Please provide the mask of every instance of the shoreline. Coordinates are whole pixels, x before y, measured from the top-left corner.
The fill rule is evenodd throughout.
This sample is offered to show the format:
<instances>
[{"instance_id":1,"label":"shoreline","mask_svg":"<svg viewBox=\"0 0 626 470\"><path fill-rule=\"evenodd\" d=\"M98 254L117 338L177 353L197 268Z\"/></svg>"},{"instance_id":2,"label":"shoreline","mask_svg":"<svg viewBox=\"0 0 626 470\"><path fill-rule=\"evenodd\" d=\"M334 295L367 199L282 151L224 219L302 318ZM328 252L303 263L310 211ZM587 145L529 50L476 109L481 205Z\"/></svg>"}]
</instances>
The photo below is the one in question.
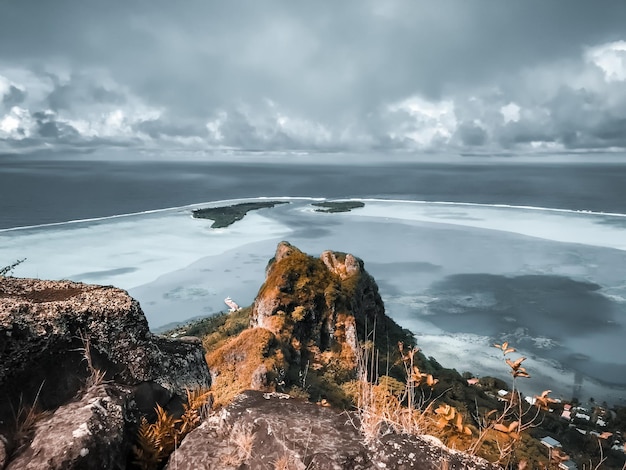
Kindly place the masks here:
<instances>
[{"instance_id":1,"label":"shoreline","mask_svg":"<svg viewBox=\"0 0 626 470\"><path fill-rule=\"evenodd\" d=\"M482 217L492 228L472 226L475 207L395 203L389 200L365 201L365 206L354 211L334 214L317 214L311 204L321 198L284 198L294 203L280 205L261 213L251 211L239 222L226 228L208 230L207 220L191 218L191 207L96 222L0 233L0 257L29 259L15 271L17 276L57 279L68 278L90 283L115 285L128 290L139 300L151 326L157 327L215 313L223 309L223 298L230 296L242 306L251 302L261 285L266 264L278 241L286 239L298 244L305 252L315 254L327 249L350 252L363 259L379 285L389 316L418 334L429 335L435 330L419 327L429 323L428 316L419 316L426 288L435 281L456 273L492 273L499 276L538 274L590 280L606 287L601 294L608 292L616 297L607 301L622 308L626 293L619 283L625 278L626 254L613 248L559 242L495 228L504 213L511 219L522 213L536 222L536 230L541 231L546 217L555 217L563 230L578 233L578 227L590 218L586 213L566 215L479 208ZM426 341L419 340L427 354L432 354L447 367L465 368L463 356L455 360L455 344L443 344L451 361L431 347L446 337L445 324ZM464 358L481 358L489 346L486 336L475 343L469 342ZM544 376L557 378L570 372L546 360ZM596 341L599 351L610 347L601 334ZM585 352L580 345L571 345L571 352ZM562 389L571 389L572 380L566 378ZM606 361L596 349L593 360ZM481 370L467 367L482 376ZM606 228L599 225L594 229L601 231Z\"/></svg>"},{"instance_id":2,"label":"shoreline","mask_svg":"<svg viewBox=\"0 0 626 470\"><path fill-rule=\"evenodd\" d=\"M405 199L360 197L356 198L333 198L302 196L257 196L255 197L239 198L216 200L163 208L105 216L70 220L40 224L1 228L0 233L44 228L103 221L178 211L193 210L202 206L220 207L222 205L232 205L249 202L261 202L271 200L285 201L346 202L366 202L400 204L430 205L439 206L486 208L544 212L584 216L613 217L626 220L626 213L604 212L521 205L491 204L464 202L418 200Z\"/></svg>"}]
</instances>

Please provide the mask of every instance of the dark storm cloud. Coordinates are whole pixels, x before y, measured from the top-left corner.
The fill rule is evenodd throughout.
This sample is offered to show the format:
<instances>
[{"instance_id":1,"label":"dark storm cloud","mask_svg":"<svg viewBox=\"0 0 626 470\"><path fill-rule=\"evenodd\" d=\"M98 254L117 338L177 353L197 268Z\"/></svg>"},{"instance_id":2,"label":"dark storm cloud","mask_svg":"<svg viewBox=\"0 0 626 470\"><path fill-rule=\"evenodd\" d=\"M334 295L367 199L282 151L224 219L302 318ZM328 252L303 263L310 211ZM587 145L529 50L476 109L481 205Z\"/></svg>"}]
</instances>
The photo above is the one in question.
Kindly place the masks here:
<instances>
[{"instance_id":1,"label":"dark storm cloud","mask_svg":"<svg viewBox=\"0 0 626 470\"><path fill-rule=\"evenodd\" d=\"M77 130L68 124L61 122L56 122L54 113L37 112L32 115L36 119L37 127L37 134L41 137L47 140L66 141L71 141L79 138L79 134Z\"/></svg>"},{"instance_id":2,"label":"dark storm cloud","mask_svg":"<svg viewBox=\"0 0 626 470\"><path fill-rule=\"evenodd\" d=\"M57 76L53 74L47 74L54 85L54 90L47 96L47 103L50 109L56 111L82 105L91 105L95 103L118 104L123 104L125 100L122 95L106 88L92 81L91 77L80 74L73 74L67 81L63 81Z\"/></svg>"},{"instance_id":3,"label":"dark storm cloud","mask_svg":"<svg viewBox=\"0 0 626 470\"><path fill-rule=\"evenodd\" d=\"M179 122L171 122L164 119L157 118L138 122L132 127L137 131L149 135L151 138L156 139L166 136L173 137L179 136L186 137L192 137L200 135L206 132L206 127L193 124L192 122L186 125Z\"/></svg>"},{"instance_id":4,"label":"dark storm cloud","mask_svg":"<svg viewBox=\"0 0 626 470\"><path fill-rule=\"evenodd\" d=\"M23 102L27 94L22 90L12 85L10 85L9 89L2 99L3 104L7 107L11 107L19 104Z\"/></svg>"},{"instance_id":5,"label":"dark storm cloud","mask_svg":"<svg viewBox=\"0 0 626 470\"><path fill-rule=\"evenodd\" d=\"M486 143L487 137L487 133L482 127L478 126L473 123L462 123L457 130L459 136L464 144L470 146L480 146Z\"/></svg>"},{"instance_id":6,"label":"dark storm cloud","mask_svg":"<svg viewBox=\"0 0 626 470\"><path fill-rule=\"evenodd\" d=\"M625 39L626 3L614 2L599 5L584 1L469 2L459 1L370 1L321 2L255 1L209 2L194 0L183 3L160 1L100 2L20 0L0 4L0 75L22 87L27 96L8 98L4 92L0 121L18 104L32 113L53 110L66 125L116 114L91 127L85 138L107 138L116 133L125 140L133 130L139 139L164 139L179 144L270 149L404 148L438 146L489 148L522 145L536 136L565 147L624 146L618 130L625 115L610 110L601 118L604 104L625 82L619 80L593 91L598 101L589 106L576 95L580 88L571 88L570 100L551 89L543 95L533 90L527 74L542 70L540 88L554 80L567 87L568 79L555 63L583 64L586 48ZM397 106L414 97L433 103L451 103L452 108L435 116ZM0 125L0 139L16 138L15 119L26 129L29 121L21 114ZM512 101L523 109L519 120L504 122L499 110ZM533 120L545 118L549 125L533 130ZM33 80L29 83L17 82L26 75L15 70L27 70ZM472 95L483 97L480 106L467 100ZM584 125L586 112L594 114L594 123ZM596 66L588 64L575 70L582 72ZM572 123L572 115L584 116ZM89 114L92 103L98 112Z\"/></svg>"}]
</instances>

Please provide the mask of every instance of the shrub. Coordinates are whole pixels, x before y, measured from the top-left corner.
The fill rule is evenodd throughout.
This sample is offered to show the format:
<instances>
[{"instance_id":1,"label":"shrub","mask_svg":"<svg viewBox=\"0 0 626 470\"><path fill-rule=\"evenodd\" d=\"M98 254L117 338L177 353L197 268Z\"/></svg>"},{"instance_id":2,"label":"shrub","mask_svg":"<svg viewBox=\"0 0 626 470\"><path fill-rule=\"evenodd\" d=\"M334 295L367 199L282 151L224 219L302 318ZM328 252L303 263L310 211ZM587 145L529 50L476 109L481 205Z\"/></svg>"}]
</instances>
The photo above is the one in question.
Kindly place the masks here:
<instances>
[{"instance_id":1,"label":"shrub","mask_svg":"<svg viewBox=\"0 0 626 470\"><path fill-rule=\"evenodd\" d=\"M158 468L180 444L185 436L199 424L202 418L206 417L211 401L211 394L208 389L201 388L194 390L187 390L187 401L183 406L184 411L181 418L176 418L158 405L155 409L157 417L155 423L150 423L142 416L137 438L137 444L133 446L133 451L136 465L143 470L152 470Z\"/></svg>"}]
</instances>

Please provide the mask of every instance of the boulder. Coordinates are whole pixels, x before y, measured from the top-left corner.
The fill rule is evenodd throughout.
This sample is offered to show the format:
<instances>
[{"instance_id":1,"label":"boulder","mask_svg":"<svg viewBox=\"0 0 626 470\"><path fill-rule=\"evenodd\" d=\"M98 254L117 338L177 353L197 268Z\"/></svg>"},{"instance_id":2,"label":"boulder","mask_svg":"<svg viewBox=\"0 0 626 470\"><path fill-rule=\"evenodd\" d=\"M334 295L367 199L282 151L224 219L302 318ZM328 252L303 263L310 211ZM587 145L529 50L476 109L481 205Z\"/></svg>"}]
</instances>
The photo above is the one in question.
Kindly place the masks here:
<instances>
[{"instance_id":1,"label":"boulder","mask_svg":"<svg viewBox=\"0 0 626 470\"><path fill-rule=\"evenodd\" d=\"M173 470L177 468L240 470L263 468L303 470L307 469L340 470L406 469L437 470L444 468L454 468L491 470L499 468L481 459L448 449L435 439L427 436L414 436L389 434L369 445L365 444L363 437L356 428L357 420L354 416L277 393L246 391L237 397L222 413L211 418L189 434L178 449L171 455L166 469Z\"/></svg>"},{"instance_id":2,"label":"boulder","mask_svg":"<svg viewBox=\"0 0 626 470\"><path fill-rule=\"evenodd\" d=\"M33 440L14 452L15 456L5 470L64 470L96 468L101 469L125 469L130 440L126 434L125 425L125 416L127 412L126 394L110 385L99 385L90 388L81 398L59 407L51 414L38 420L31 431Z\"/></svg>"},{"instance_id":3,"label":"boulder","mask_svg":"<svg viewBox=\"0 0 626 470\"><path fill-rule=\"evenodd\" d=\"M159 337L150 333L146 319L137 301L121 289L64 281L47 281L32 279L0 278L0 389L3 399L0 403L0 432L7 436L6 452L14 456L21 440L14 432L15 426L21 426L27 411L32 409L41 417L46 410L57 410L52 418L41 421L48 431L38 428L29 455L62 442L50 440L60 432L66 437L70 435L64 426L69 426L78 412L84 389L105 382L111 386L107 393L109 397L97 407L89 405L89 409L106 410L105 402L132 411L133 417L112 408L107 411L109 418L125 416L120 429L136 426L139 413L153 415L155 405L159 404L169 410L179 410L187 389L210 386L211 380L201 344ZM82 447L68 448L66 456L53 459L58 468L71 468L90 447L85 443ZM120 460L118 450L125 451L114 438L101 435L88 428L91 437L111 444L109 459ZM119 432L118 427L111 429L91 418L80 415L85 423L97 422L101 432ZM118 401L110 393L114 388L120 396ZM21 457L23 463L32 457ZM95 450L89 450L92 455L99 455ZM12 462L12 468L22 468Z\"/></svg>"},{"instance_id":4,"label":"boulder","mask_svg":"<svg viewBox=\"0 0 626 470\"><path fill-rule=\"evenodd\" d=\"M183 393L185 388L194 384L207 386L209 377L200 366L203 362L202 348L189 342L174 341L156 337L150 333L147 322L138 302L121 289L63 281L47 281L31 279L4 278L0 283L0 386L25 370L32 376L32 367L43 358L54 357L56 366L63 360L61 356L85 347L85 342L89 343L95 362L100 362L106 368L110 378L117 382L132 385L147 381L155 381L172 392Z\"/></svg>"},{"instance_id":5,"label":"boulder","mask_svg":"<svg viewBox=\"0 0 626 470\"><path fill-rule=\"evenodd\" d=\"M219 468L224 470L238 469L274 468L297 469L374 469L363 443L362 437L352 425L346 424L347 416L330 409L292 398L285 394L254 391L246 391L240 395L222 412L221 416L207 421L188 435L179 448L171 456L166 468L172 470L176 468L192 468L198 470Z\"/></svg>"}]
</instances>

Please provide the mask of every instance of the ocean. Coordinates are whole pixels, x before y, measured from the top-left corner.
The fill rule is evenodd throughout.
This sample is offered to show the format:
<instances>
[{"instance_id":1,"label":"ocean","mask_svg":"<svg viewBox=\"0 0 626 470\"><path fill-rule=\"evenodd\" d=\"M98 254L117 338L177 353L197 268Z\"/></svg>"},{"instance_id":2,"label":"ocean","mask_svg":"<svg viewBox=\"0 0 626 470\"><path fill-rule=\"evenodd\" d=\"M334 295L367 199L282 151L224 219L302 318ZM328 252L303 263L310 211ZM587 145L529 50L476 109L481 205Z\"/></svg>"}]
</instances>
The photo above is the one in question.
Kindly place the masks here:
<instances>
[{"instance_id":1,"label":"ocean","mask_svg":"<svg viewBox=\"0 0 626 470\"><path fill-rule=\"evenodd\" d=\"M626 403L626 360L622 354L626 317L626 163L615 158L598 162L578 157L574 161L471 158L363 161L327 155L318 163L314 156L290 160L275 158L262 162L255 158L212 161L127 161L99 159L1 157L0 162L0 266L22 258L28 259L14 270L17 276L73 280L121 287L138 299L153 329L222 311L224 298L231 295L241 306L251 303L263 281L266 264L280 240L287 240L314 256L327 249L350 252L362 258L379 285L388 315L415 333L420 346L445 366L482 375L507 375L492 343L510 340L526 357L533 380L522 386L535 393L550 387L558 396ZM290 203L249 213L243 220L225 229L210 229L210 221L191 218L191 208L278 197ZM366 205L349 213L319 214L310 203L321 198L356 198Z\"/></svg>"},{"instance_id":2,"label":"ocean","mask_svg":"<svg viewBox=\"0 0 626 470\"><path fill-rule=\"evenodd\" d=\"M10 156L0 157L0 229L110 216L180 206L209 201L264 196L300 196L330 198L363 197L528 206L626 214L626 160L596 163L581 158L570 163L530 162L516 163L513 158L504 160L470 159L439 163L433 158L428 161L392 161L374 164L360 164L354 157L348 163L339 154L334 163L317 164L310 158L304 163L297 159L290 161L287 156L278 161L223 161L208 162L68 160Z\"/></svg>"}]
</instances>

